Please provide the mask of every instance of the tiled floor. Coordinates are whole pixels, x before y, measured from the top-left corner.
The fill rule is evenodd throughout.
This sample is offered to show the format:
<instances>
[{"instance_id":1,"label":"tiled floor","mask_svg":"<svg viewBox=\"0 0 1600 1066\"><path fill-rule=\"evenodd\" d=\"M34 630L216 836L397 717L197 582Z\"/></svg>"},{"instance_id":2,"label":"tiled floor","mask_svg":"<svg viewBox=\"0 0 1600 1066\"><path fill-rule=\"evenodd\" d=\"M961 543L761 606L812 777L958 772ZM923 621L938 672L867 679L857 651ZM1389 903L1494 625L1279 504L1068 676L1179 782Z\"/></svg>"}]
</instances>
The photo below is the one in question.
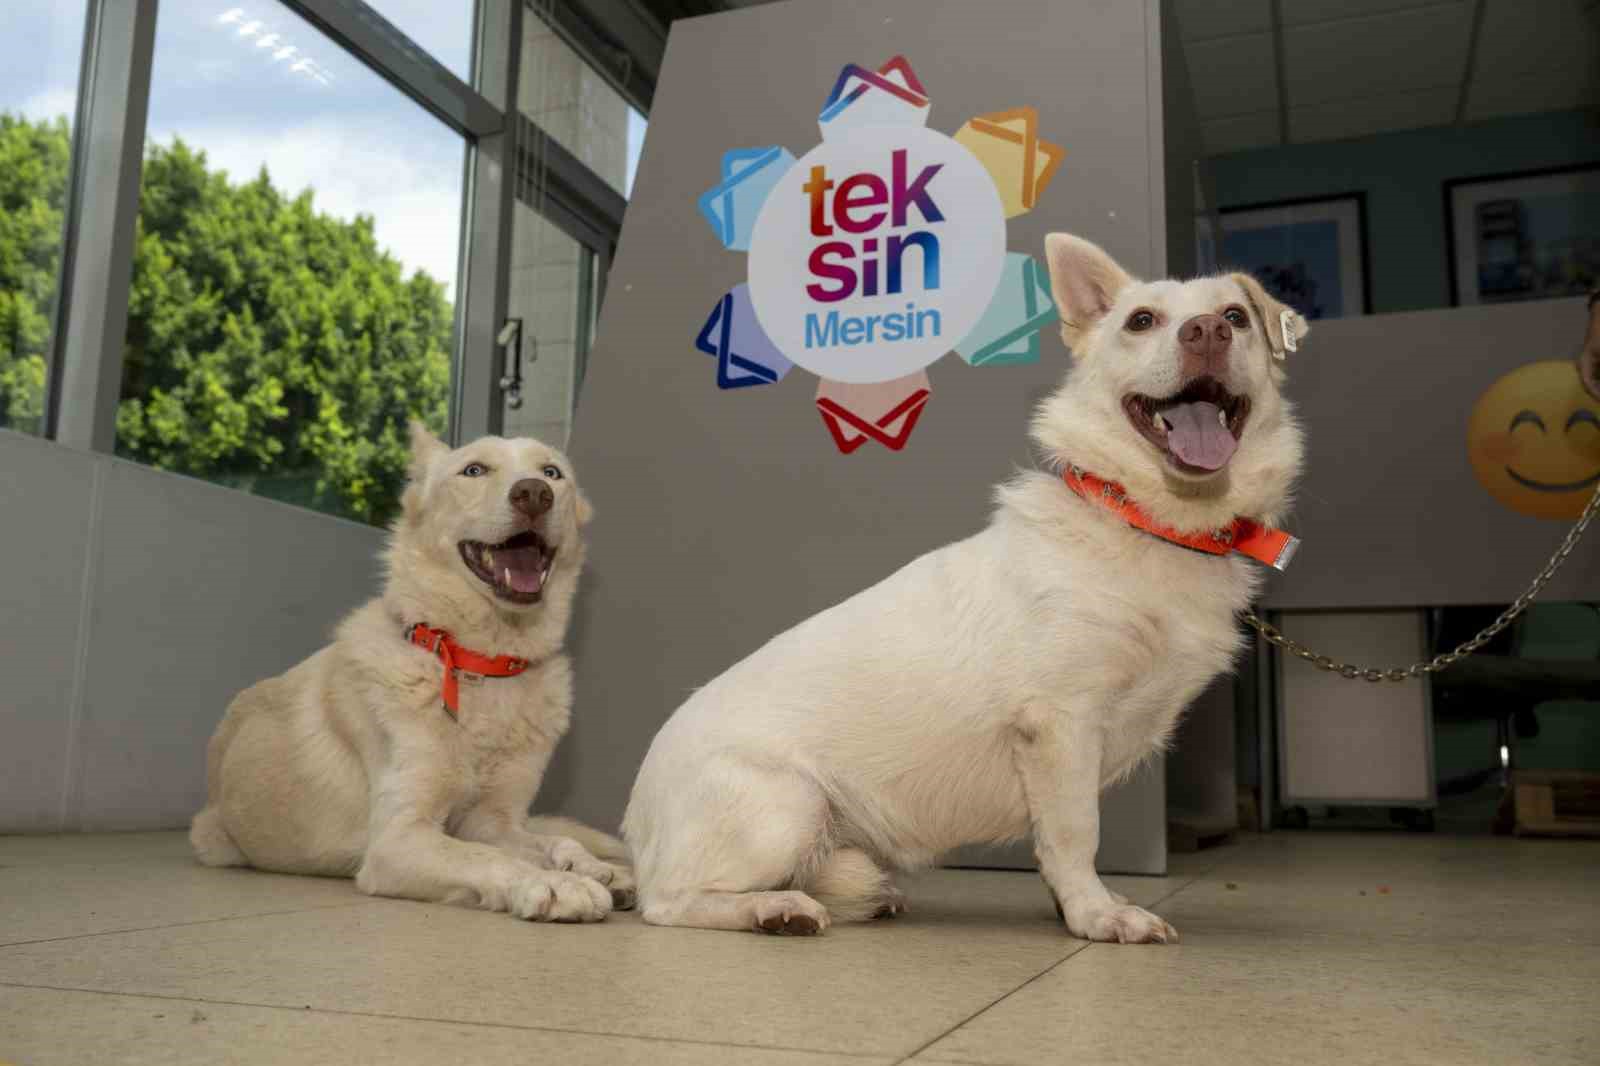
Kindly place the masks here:
<instances>
[{"instance_id":1,"label":"tiled floor","mask_svg":"<svg viewBox=\"0 0 1600 1066\"><path fill-rule=\"evenodd\" d=\"M349 883L193 866L181 834L0 839L0 1062L31 1066L109 1063L449 1063L678 1064L1098 1063L1490 1064L1600 1063L1600 843L1375 834L1280 833L1178 860L1169 878L1111 878L1114 887L1173 921L1184 937L1178 946L1085 945L1062 932L1040 883L1032 874L943 870L905 883L913 910L896 921L835 928L820 939L789 939L645 927L630 913L596 926L542 926L458 908L363 898Z\"/></svg>"}]
</instances>

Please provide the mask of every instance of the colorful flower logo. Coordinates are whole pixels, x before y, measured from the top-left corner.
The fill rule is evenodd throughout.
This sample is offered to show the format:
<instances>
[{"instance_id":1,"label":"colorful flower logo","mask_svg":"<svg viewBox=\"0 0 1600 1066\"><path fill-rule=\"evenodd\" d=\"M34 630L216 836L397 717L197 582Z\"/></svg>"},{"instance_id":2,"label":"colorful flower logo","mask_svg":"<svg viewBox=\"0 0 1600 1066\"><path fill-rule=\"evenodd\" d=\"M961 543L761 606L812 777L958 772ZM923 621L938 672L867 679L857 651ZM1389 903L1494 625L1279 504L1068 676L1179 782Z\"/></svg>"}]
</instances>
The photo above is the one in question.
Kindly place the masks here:
<instances>
[{"instance_id":1,"label":"colorful flower logo","mask_svg":"<svg viewBox=\"0 0 1600 1066\"><path fill-rule=\"evenodd\" d=\"M720 179L699 198L698 207L726 249L748 253L747 281L720 298L696 339L696 348L715 359L717 387L728 390L775 383L797 365L819 378L814 402L838 450L848 455L870 440L897 452L905 446L931 395L926 368L952 350L973 367L1036 362L1040 331L1056 318L1047 277L1031 255L1006 251L1006 220L1031 210L1062 166L1063 148L1039 138L1037 111L1024 107L973 117L951 136L926 128L932 103L905 56L895 56L875 70L847 64L817 118L822 142L798 159L782 146L739 147L723 154Z\"/></svg>"}]
</instances>

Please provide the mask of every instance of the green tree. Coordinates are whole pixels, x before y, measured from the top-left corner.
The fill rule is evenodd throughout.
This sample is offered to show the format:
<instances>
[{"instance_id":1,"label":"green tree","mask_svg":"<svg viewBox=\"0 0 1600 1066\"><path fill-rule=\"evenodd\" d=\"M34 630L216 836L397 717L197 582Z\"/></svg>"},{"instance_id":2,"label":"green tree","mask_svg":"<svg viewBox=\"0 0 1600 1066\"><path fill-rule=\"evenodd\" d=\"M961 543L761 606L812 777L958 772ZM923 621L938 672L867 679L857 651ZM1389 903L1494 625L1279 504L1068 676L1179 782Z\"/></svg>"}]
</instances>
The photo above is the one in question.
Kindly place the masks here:
<instances>
[{"instance_id":1,"label":"green tree","mask_svg":"<svg viewBox=\"0 0 1600 1066\"><path fill-rule=\"evenodd\" d=\"M204 154L176 141L146 150L117 432L119 453L147 464L205 478L369 521L384 521L395 508L406 465L406 422L417 416L442 433L447 415L452 312L442 284L419 270L406 279L401 264L377 245L370 216L345 221L316 212L310 190L291 197L275 189L265 168L242 185L207 167ZM42 174L13 206L7 177L0 177L0 201L6 219L46 214L54 203L57 236L66 175L66 126L9 121L0 134L0 166L27 154L31 145L12 146L12 137L59 145L59 186ZM5 382L39 380L32 402L42 395L44 332L8 328L6 305L0 303L0 327L35 346L12 345L0 366L0 420L21 409L22 388ZM48 306L55 267L42 265L42 280L11 272L11 242L0 229L0 294L16 290L38 306Z\"/></svg>"},{"instance_id":2,"label":"green tree","mask_svg":"<svg viewBox=\"0 0 1600 1066\"><path fill-rule=\"evenodd\" d=\"M69 135L66 119L35 124L0 112L0 425L38 433L44 413L47 347L51 333L68 175Z\"/></svg>"}]
</instances>

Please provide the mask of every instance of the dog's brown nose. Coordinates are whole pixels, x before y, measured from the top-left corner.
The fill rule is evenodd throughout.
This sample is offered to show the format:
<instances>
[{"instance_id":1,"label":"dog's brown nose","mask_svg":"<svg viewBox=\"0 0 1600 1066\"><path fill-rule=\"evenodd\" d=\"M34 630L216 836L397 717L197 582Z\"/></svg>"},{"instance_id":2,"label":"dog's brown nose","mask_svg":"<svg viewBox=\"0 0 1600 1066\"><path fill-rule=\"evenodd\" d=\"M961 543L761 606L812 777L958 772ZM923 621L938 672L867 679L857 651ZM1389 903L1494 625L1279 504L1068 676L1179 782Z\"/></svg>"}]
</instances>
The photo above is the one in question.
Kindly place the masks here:
<instances>
[{"instance_id":1,"label":"dog's brown nose","mask_svg":"<svg viewBox=\"0 0 1600 1066\"><path fill-rule=\"evenodd\" d=\"M1226 358L1231 344L1232 328L1221 316L1214 314L1195 315L1183 322L1178 331L1178 339L1181 347L1186 377L1221 374L1226 368Z\"/></svg>"},{"instance_id":2,"label":"dog's brown nose","mask_svg":"<svg viewBox=\"0 0 1600 1066\"><path fill-rule=\"evenodd\" d=\"M513 508L530 518L538 518L550 510L554 502L554 492L547 483L537 478L525 478L517 481L510 489L509 500Z\"/></svg>"}]
</instances>

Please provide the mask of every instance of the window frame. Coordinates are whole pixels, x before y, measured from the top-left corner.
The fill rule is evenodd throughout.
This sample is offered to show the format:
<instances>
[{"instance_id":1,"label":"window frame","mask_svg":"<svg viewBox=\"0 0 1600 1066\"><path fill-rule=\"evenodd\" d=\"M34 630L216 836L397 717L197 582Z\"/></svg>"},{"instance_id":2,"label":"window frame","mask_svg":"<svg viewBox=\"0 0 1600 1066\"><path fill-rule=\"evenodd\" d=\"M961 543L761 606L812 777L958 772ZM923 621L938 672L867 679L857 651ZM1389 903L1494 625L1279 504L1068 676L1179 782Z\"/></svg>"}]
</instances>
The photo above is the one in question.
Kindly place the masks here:
<instances>
[{"instance_id":1,"label":"window frame","mask_svg":"<svg viewBox=\"0 0 1600 1066\"><path fill-rule=\"evenodd\" d=\"M517 110L522 28L529 0L475 0L471 84L467 84L362 0L278 0L459 134L465 139L465 176L459 249L449 437L457 444L503 428L503 353L495 343L508 306L513 211L528 141L539 141L553 178L544 204L553 221L597 256L600 293L620 229L625 200ZM44 437L75 449L114 454L159 0L88 0L56 312L45 401Z\"/></svg>"}]
</instances>

